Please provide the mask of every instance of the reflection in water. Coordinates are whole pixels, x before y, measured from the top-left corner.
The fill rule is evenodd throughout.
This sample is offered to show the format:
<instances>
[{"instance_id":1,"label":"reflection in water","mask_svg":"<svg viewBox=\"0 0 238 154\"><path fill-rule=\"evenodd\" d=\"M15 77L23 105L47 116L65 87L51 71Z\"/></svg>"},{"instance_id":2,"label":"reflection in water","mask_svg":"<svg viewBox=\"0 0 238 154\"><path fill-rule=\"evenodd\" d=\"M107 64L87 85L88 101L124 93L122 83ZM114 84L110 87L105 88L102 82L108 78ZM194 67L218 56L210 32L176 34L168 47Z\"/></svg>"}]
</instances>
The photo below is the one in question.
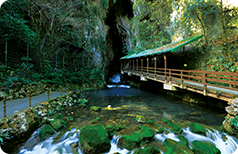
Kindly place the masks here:
<instances>
[{"instance_id":1,"label":"reflection in water","mask_svg":"<svg viewBox=\"0 0 238 154\"><path fill-rule=\"evenodd\" d=\"M120 74L115 74L112 79L111 77L110 79L112 83L121 83L121 79Z\"/></svg>"}]
</instances>

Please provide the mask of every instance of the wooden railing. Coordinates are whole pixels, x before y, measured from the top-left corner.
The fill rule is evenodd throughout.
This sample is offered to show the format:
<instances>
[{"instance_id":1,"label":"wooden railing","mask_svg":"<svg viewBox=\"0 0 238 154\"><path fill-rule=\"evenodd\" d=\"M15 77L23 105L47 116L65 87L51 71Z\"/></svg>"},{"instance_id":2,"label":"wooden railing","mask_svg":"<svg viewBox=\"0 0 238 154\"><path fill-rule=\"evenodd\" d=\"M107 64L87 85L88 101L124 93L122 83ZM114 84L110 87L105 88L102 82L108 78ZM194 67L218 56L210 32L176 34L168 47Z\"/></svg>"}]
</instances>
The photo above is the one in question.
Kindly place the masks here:
<instances>
[{"instance_id":1,"label":"wooden railing","mask_svg":"<svg viewBox=\"0 0 238 154\"><path fill-rule=\"evenodd\" d=\"M188 85L202 89L202 90L207 91L209 85L210 86L215 87L219 90L214 90L212 91L217 91L221 90L219 88L235 91L235 95L237 93L238 96L238 73L222 72L211 71L191 70L181 70L177 69L159 68L150 67L130 66L122 66L122 71L126 72L130 72L136 75L142 76L156 80L159 79L169 83L175 83L180 84L183 86L188 86Z\"/></svg>"}]
</instances>

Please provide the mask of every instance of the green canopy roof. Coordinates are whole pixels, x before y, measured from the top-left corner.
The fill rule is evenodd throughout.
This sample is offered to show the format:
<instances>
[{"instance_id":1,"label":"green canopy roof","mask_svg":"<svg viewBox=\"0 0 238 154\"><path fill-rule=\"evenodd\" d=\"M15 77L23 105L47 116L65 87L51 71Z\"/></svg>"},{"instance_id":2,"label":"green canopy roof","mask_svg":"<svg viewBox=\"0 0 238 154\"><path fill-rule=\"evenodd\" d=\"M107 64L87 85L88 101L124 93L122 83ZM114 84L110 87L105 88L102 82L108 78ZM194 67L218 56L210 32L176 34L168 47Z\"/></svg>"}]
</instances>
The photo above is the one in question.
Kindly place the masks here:
<instances>
[{"instance_id":1,"label":"green canopy roof","mask_svg":"<svg viewBox=\"0 0 238 154\"><path fill-rule=\"evenodd\" d=\"M198 36L187 38L186 39L175 42L162 46L158 48L151 49L143 51L139 53L131 54L123 57L120 59L128 59L151 55L164 53L169 52L173 52L179 49L180 48L184 47L186 45L195 41L196 41L204 36L205 35L202 35Z\"/></svg>"}]
</instances>

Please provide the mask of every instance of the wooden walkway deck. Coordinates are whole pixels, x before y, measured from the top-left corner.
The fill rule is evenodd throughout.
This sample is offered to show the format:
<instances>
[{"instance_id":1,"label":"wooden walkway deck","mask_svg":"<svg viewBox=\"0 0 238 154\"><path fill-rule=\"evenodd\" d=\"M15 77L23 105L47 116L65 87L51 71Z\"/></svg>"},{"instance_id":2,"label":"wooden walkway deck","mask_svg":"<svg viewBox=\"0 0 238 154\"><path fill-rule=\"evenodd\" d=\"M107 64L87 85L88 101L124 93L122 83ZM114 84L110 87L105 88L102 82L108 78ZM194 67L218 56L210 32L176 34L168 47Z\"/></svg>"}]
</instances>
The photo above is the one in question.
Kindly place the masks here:
<instances>
[{"instance_id":1,"label":"wooden walkway deck","mask_svg":"<svg viewBox=\"0 0 238 154\"><path fill-rule=\"evenodd\" d=\"M191 70L184 70L159 68L147 67L131 67L127 68L122 66L122 70L121 68L122 73L128 73L128 75L136 75L141 77L141 80L145 80L148 79L163 83L166 85L171 87L171 89L176 89L172 87L176 87L199 93L204 95L227 101L235 97L238 97L238 73L220 72L207 71Z\"/></svg>"}]
</instances>

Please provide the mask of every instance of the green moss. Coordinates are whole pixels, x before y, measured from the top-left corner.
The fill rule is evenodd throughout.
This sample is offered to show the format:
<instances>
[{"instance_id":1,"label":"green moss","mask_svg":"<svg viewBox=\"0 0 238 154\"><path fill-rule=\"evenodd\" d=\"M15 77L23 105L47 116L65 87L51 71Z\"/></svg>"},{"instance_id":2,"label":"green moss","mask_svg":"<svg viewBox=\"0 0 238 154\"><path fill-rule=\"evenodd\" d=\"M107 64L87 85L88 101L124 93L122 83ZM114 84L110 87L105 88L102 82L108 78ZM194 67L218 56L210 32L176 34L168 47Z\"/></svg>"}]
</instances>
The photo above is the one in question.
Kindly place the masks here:
<instances>
[{"instance_id":1,"label":"green moss","mask_svg":"<svg viewBox=\"0 0 238 154\"><path fill-rule=\"evenodd\" d=\"M201 125L197 123L191 123L189 124L190 130L194 133L196 133L206 135L207 130Z\"/></svg>"},{"instance_id":2,"label":"green moss","mask_svg":"<svg viewBox=\"0 0 238 154\"><path fill-rule=\"evenodd\" d=\"M164 131L162 127L158 127L158 129L157 133L160 133L158 134L163 133L163 131Z\"/></svg>"},{"instance_id":3,"label":"green moss","mask_svg":"<svg viewBox=\"0 0 238 154\"><path fill-rule=\"evenodd\" d=\"M124 129L126 128L122 125L116 125L116 130L119 131Z\"/></svg>"},{"instance_id":4,"label":"green moss","mask_svg":"<svg viewBox=\"0 0 238 154\"><path fill-rule=\"evenodd\" d=\"M100 120L102 118L98 117L94 119L93 122L96 122Z\"/></svg>"},{"instance_id":5,"label":"green moss","mask_svg":"<svg viewBox=\"0 0 238 154\"><path fill-rule=\"evenodd\" d=\"M167 125L171 127L172 127L172 131L176 134L181 134L183 131L181 127L171 122L168 122Z\"/></svg>"},{"instance_id":6,"label":"green moss","mask_svg":"<svg viewBox=\"0 0 238 154\"><path fill-rule=\"evenodd\" d=\"M110 137L112 137L116 132L117 128L116 127L112 125L108 125L107 127L106 125L106 129Z\"/></svg>"},{"instance_id":7,"label":"green moss","mask_svg":"<svg viewBox=\"0 0 238 154\"><path fill-rule=\"evenodd\" d=\"M189 143L187 139L183 136L179 136L177 137L181 140L179 141L182 142L186 145L189 146Z\"/></svg>"},{"instance_id":8,"label":"green moss","mask_svg":"<svg viewBox=\"0 0 238 154\"><path fill-rule=\"evenodd\" d=\"M66 122L64 120L60 119L57 119L55 120L50 123L53 128L57 131L61 130L61 129L65 128Z\"/></svg>"},{"instance_id":9,"label":"green moss","mask_svg":"<svg viewBox=\"0 0 238 154\"><path fill-rule=\"evenodd\" d=\"M146 123L153 123L153 121L151 120L147 120Z\"/></svg>"},{"instance_id":10,"label":"green moss","mask_svg":"<svg viewBox=\"0 0 238 154\"><path fill-rule=\"evenodd\" d=\"M171 122L171 120L170 119L162 118L161 121L165 123Z\"/></svg>"},{"instance_id":11,"label":"green moss","mask_svg":"<svg viewBox=\"0 0 238 154\"><path fill-rule=\"evenodd\" d=\"M205 142L201 142L196 140L192 142L192 149L194 153L195 154L221 154L221 152L214 144Z\"/></svg>"},{"instance_id":12,"label":"green moss","mask_svg":"<svg viewBox=\"0 0 238 154\"><path fill-rule=\"evenodd\" d=\"M136 121L138 122L145 123L146 122L146 118L144 116L138 115L136 117Z\"/></svg>"},{"instance_id":13,"label":"green moss","mask_svg":"<svg viewBox=\"0 0 238 154\"><path fill-rule=\"evenodd\" d=\"M48 134L54 134L55 132L53 128L49 125L45 125L40 131L40 139L44 139L45 135Z\"/></svg>"},{"instance_id":14,"label":"green moss","mask_svg":"<svg viewBox=\"0 0 238 154\"><path fill-rule=\"evenodd\" d=\"M153 139L154 134L154 130L146 126L140 126L141 130L137 132L135 132L131 135L123 135L120 139L119 141L122 146L129 150L131 150L143 143L151 139L152 137Z\"/></svg>"},{"instance_id":15,"label":"green moss","mask_svg":"<svg viewBox=\"0 0 238 154\"><path fill-rule=\"evenodd\" d=\"M136 151L132 154L159 154L160 152L160 151L157 147L153 146L151 147L147 147L143 149L139 149L135 150Z\"/></svg>"},{"instance_id":16,"label":"green moss","mask_svg":"<svg viewBox=\"0 0 238 154\"><path fill-rule=\"evenodd\" d=\"M73 117L69 116L67 117L67 121L73 121Z\"/></svg>"},{"instance_id":17,"label":"green moss","mask_svg":"<svg viewBox=\"0 0 238 154\"><path fill-rule=\"evenodd\" d=\"M182 142L177 142L171 139L167 138L163 143L164 146L165 144L166 148L166 149L164 153L167 154L193 154L193 151L187 146Z\"/></svg>"},{"instance_id":18,"label":"green moss","mask_svg":"<svg viewBox=\"0 0 238 154\"><path fill-rule=\"evenodd\" d=\"M80 134L80 145L83 151L83 153L98 153L103 150L109 150L111 146L110 141L110 139L108 133L106 129L103 125L104 124L98 124L94 125L91 125L83 127L82 128Z\"/></svg>"},{"instance_id":19,"label":"green moss","mask_svg":"<svg viewBox=\"0 0 238 154\"><path fill-rule=\"evenodd\" d=\"M94 111L97 112L101 110L101 107L92 106L90 109L90 111Z\"/></svg>"}]
</instances>

